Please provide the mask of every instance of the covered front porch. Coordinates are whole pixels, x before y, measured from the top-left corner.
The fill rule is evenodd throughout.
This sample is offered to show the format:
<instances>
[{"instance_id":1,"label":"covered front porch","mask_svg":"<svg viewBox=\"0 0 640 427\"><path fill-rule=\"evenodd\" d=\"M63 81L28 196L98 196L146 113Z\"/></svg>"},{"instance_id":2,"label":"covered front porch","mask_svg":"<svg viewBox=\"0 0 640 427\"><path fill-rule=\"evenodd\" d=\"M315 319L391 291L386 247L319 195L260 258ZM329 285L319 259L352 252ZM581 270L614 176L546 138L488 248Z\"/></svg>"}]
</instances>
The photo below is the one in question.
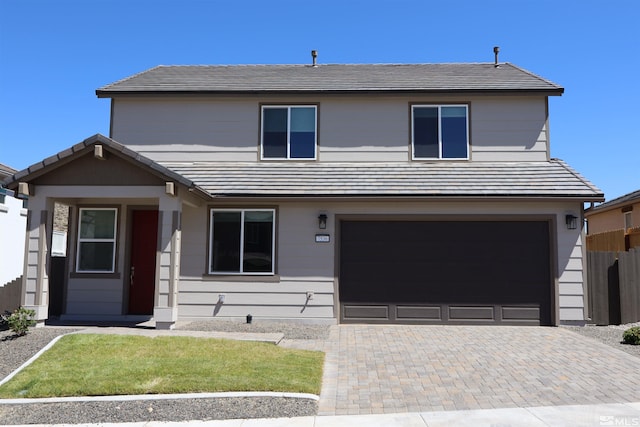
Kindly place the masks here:
<instances>
[{"instance_id":1,"label":"covered front porch","mask_svg":"<svg viewBox=\"0 0 640 427\"><path fill-rule=\"evenodd\" d=\"M172 329L177 319L177 298L180 263L181 216L183 204L199 206L207 195L197 190L190 181L140 156L107 137L97 135L15 175L11 184L22 194L29 197L26 255L21 305L35 311L37 321L42 324L51 317L60 322L142 322L151 320L157 329ZM60 244L61 227L66 231L66 242Z\"/></svg>"}]
</instances>

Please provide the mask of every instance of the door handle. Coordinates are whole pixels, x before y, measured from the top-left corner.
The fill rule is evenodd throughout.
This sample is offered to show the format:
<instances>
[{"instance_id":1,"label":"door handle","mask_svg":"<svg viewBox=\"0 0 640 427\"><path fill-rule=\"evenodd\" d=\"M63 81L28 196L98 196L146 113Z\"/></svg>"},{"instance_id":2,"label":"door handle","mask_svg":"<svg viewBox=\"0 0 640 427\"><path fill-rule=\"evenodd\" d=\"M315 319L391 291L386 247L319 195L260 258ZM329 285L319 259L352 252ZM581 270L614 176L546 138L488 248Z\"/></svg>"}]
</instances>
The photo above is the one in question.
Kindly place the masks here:
<instances>
[{"instance_id":1,"label":"door handle","mask_svg":"<svg viewBox=\"0 0 640 427\"><path fill-rule=\"evenodd\" d=\"M134 280L134 275L135 269L133 265L130 270L130 284L132 287Z\"/></svg>"}]
</instances>

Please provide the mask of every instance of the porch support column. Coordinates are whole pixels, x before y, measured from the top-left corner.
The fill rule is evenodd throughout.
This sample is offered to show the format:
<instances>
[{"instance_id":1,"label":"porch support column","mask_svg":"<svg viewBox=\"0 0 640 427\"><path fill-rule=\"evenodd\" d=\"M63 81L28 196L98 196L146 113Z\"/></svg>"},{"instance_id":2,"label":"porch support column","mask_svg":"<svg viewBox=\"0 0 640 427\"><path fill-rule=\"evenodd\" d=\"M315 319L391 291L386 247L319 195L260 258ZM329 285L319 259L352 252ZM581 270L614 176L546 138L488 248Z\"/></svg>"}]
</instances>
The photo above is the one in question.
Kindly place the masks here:
<instances>
[{"instance_id":1,"label":"porch support column","mask_svg":"<svg viewBox=\"0 0 640 427\"><path fill-rule=\"evenodd\" d=\"M161 197L159 209L159 248L157 262L157 268L155 294L154 315L156 329L173 329L178 317L177 299L180 270L181 226L181 203L179 199L174 197Z\"/></svg>"},{"instance_id":2,"label":"porch support column","mask_svg":"<svg viewBox=\"0 0 640 427\"><path fill-rule=\"evenodd\" d=\"M30 207L27 216L27 228L25 250L25 258L22 289L21 306L35 311L36 326L43 326L45 321L48 317L48 307L49 303L48 284L49 242L47 230L51 229L49 213L53 211L46 209L48 203L35 198L29 200Z\"/></svg>"}]
</instances>

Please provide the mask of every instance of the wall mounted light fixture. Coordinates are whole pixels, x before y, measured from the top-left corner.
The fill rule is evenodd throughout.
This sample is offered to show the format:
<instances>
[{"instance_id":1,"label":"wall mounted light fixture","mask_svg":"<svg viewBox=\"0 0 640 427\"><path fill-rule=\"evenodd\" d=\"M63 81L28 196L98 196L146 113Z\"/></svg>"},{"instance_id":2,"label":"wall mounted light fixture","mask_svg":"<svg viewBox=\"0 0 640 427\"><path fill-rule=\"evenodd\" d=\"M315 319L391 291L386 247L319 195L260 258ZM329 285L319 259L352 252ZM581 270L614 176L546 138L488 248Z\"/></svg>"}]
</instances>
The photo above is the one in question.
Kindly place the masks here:
<instances>
[{"instance_id":1,"label":"wall mounted light fixture","mask_svg":"<svg viewBox=\"0 0 640 427\"><path fill-rule=\"evenodd\" d=\"M321 213L318 217L318 225L319 229L326 229L327 227L327 215L323 213Z\"/></svg>"},{"instance_id":2,"label":"wall mounted light fixture","mask_svg":"<svg viewBox=\"0 0 640 427\"><path fill-rule=\"evenodd\" d=\"M568 229L572 230L577 228L577 221L578 217L572 214L569 214L565 215L565 221L567 229Z\"/></svg>"}]
</instances>

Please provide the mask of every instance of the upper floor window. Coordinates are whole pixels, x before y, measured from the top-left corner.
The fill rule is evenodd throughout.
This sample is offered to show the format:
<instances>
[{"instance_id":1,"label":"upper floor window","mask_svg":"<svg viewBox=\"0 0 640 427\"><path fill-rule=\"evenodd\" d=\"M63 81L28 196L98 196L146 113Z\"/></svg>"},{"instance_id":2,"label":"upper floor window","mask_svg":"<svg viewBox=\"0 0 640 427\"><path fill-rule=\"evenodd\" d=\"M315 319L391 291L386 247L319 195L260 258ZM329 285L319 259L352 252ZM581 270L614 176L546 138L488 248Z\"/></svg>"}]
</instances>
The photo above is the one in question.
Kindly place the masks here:
<instances>
[{"instance_id":1,"label":"upper floor window","mask_svg":"<svg viewBox=\"0 0 640 427\"><path fill-rule=\"evenodd\" d=\"M263 159L316 159L316 106L262 106L262 123L261 150Z\"/></svg>"},{"instance_id":2,"label":"upper floor window","mask_svg":"<svg viewBox=\"0 0 640 427\"><path fill-rule=\"evenodd\" d=\"M630 211L624 213L624 226L625 230L627 230L631 228L633 228L632 213L632 211Z\"/></svg>"},{"instance_id":3,"label":"upper floor window","mask_svg":"<svg viewBox=\"0 0 640 427\"><path fill-rule=\"evenodd\" d=\"M86 273L113 273L115 269L116 237L117 227L117 208L81 208L79 212L78 237L77 248L76 271Z\"/></svg>"},{"instance_id":4,"label":"upper floor window","mask_svg":"<svg viewBox=\"0 0 640 427\"><path fill-rule=\"evenodd\" d=\"M412 110L412 159L469 159L468 109L468 105L413 105Z\"/></svg>"},{"instance_id":5,"label":"upper floor window","mask_svg":"<svg viewBox=\"0 0 640 427\"><path fill-rule=\"evenodd\" d=\"M274 274L275 226L275 210L271 209L211 209L210 228L209 274Z\"/></svg>"}]
</instances>

